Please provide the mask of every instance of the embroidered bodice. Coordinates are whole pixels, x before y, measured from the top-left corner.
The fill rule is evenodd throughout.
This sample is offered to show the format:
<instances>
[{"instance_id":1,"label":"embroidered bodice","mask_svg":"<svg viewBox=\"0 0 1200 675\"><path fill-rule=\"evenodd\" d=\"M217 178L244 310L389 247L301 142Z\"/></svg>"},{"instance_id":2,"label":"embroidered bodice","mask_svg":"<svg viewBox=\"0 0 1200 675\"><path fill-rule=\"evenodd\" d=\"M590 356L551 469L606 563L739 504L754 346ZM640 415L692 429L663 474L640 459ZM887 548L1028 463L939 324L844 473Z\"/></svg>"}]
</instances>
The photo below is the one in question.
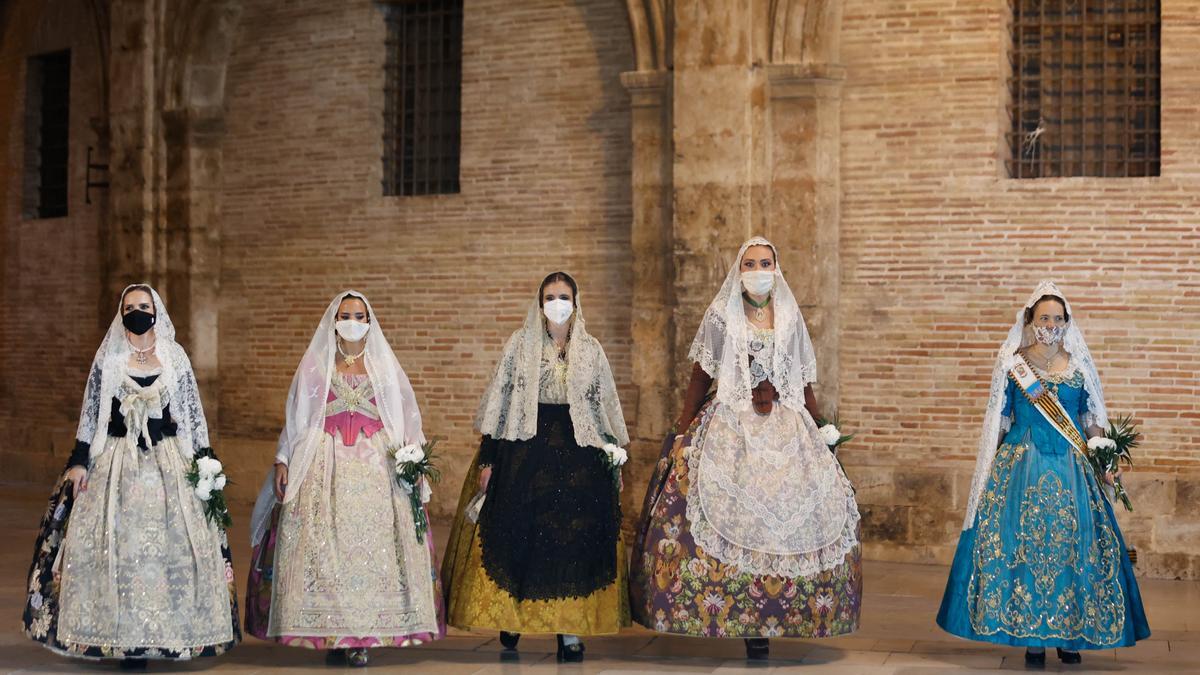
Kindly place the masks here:
<instances>
[{"instance_id":1,"label":"embroidered bodice","mask_svg":"<svg viewBox=\"0 0 1200 675\"><path fill-rule=\"evenodd\" d=\"M170 413L169 397L165 388L158 382L162 369L140 370L131 367L124 382L119 384L111 402L111 413L107 430L107 436L119 438L137 434L137 446L143 450L149 449L147 443L154 444L161 442L163 438L176 436L178 428Z\"/></svg>"},{"instance_id":2,"label":"embroidered bodice","mask_svg":"<svg viewBox=\"0 0 1200 675\"><path fill-rule=\"evenodd\" d=\"M568 404L567 383L567 362L565 358L560 358L560 352L553 338L546 334L543 338L541 360L539 368L539 403L556 404Z\"/></svg>"},{"instance_id":3,"label":"embroidered bodice","mask_svg":"<svg viewBox=\"0 0 1200 675\"><path fill-rule=\"evenodd\" d=\"M767 328L759 328L747 325L747 351L751 361L750 366L751 388L756 387L767 379L773 381L772 372L772 366L775 347L775 334L773 329Z\"/></svg>"},{"instance_id":4,"label":"embroidered bodice","mask_svg":"<svg viewBox=\"0 0 1200 675\"><path fill-rule=\"evenodd\" d=\"M372 385L368 375L336 374L331 378L329 395L327 401L324 429L327 434L335 436L340 432L343 444L349 446L355 443L361 432L368 439L384 427L378 410Z\"/></svg>"},{"instance_id":5,"label":"embroidered bodice","mask_svg":"<svg viewBox=\"0 0 1200 675\"><path fill-rule=\"evenodd\" d=\"M1003 442L1013 444L1030 441L1045 452L1059 454L1070 451L1070 446L1027 398L1023 391L1010 377L1005 393L1006 398L1002 412L1002 427L1006 431ZM1085 420L1088 414L1087 394L1082 373L1076 368L1052 375L1033 367L1033 370L1049 390L1054 394L1071 417L1072 421L1086 439L1087 435Z\"/></svg>"}]
</instances>

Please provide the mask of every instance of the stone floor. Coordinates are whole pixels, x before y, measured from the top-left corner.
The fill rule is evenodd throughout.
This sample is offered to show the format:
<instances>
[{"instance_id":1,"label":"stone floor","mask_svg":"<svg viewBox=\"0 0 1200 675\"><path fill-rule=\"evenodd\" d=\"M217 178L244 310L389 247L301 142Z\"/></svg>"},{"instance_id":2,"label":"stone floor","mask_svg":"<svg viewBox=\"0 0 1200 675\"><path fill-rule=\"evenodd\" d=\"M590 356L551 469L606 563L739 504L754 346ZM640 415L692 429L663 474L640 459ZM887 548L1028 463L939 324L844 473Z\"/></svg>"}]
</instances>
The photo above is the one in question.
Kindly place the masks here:
<instances>
[{"instance_id":1,"label":"stone floor","mask_svg":"<svg viewBox=\"0 0 1200 675\"><path fill-rule=\"evenodd\" d=\"M445 640L412 649L373 651L371 670L440 674L494 673L504 675L550 672L601 674L666 673L786 673L905 674L1023 670L1022 650L961 641L939 630L933 622L946 576L945 567L869 562L865 566L865 596L861 630L853 636L820 641L772 640L770 662L746 663L741 640L707 640L656 635L642 628L630 628L615 637L587 639L587 661L580 665L557 665L553 657L553 638L522 638L519 662L500 662L497 636L453 630ZM0 483L0 616L5 617L0 635L0 672L118 672L114 667L60 658L25 638L19 627L27 571L46 488ZM1147 580L1141 584L1154 636L1132 648L1084 654L1083 666L1064 667L1049 653L1048 672L1200 673L1200 583ZM330 672L319 653L277 646L251 638L224 657L185 664L152 664L149 672L293 673ZM240 587L244 582L248 555L245 514L235 512L238 521L232 533ZM435 523L435 530L445 536L447 525Z\"/></svg>"}]
</instances>

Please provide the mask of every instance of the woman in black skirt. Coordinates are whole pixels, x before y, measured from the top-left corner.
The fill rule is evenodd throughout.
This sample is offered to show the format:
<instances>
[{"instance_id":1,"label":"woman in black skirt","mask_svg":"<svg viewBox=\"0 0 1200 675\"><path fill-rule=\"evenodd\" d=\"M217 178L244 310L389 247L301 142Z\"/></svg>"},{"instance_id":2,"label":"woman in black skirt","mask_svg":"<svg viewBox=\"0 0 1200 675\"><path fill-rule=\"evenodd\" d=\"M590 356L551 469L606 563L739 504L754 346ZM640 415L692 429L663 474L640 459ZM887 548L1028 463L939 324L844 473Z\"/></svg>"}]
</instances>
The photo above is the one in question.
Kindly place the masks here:
<instances>
[{"instance_id":1,"label":"woman in black skirt","mask_svg":"<svg viewBox=\"0 0 1200 675\"><path fill-rule=\"evenodd\" d=\"M578 301L576 280L561 271L544 278L522 328L512 335L481 402L475 423L483 438L464 485L443 566L449 623L459 628L500 630L503 646L514 651L522 633L557 633L559 660L578 661L584 657L580 635L613 634L629 622L624 561L620 538L620 472L628 437L609 364L598 341L586 332Z\"/></svg>"}]
</instances>

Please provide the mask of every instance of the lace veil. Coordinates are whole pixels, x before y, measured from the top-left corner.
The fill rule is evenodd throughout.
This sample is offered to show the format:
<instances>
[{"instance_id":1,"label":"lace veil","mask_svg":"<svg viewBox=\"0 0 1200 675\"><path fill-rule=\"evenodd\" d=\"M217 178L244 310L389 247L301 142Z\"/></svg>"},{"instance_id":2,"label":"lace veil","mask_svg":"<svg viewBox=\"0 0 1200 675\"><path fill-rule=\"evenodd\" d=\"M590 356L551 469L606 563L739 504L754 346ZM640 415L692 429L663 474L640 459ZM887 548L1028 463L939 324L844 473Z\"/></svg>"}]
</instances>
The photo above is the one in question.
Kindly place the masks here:
<instances>
[{"instance_id":1,"label":"lace veil","mask_svg":"<svg viewBox=\"0 0 1200 675\"><path fill-rule=\"evenodd\" d=\"M89 456L94 459L104 448L112 407L109 403L128 374L128 364L132 351L123 325L121 305L131 289L148 288L153 301L156 319L153 329L156 343L154 353L162 365L161 381L167 394L172 416L178 425L177 440L180 447L191 456L210 445L207 426L195 376L189 359L183 348L175 341L175 328L159 294L147 284L134 284L125 288L121 295L116 314L93 360L85 390L76 437L79 441L89 444ZM161 418L161 411L151 411L151 416Z\"/></svg>"},{"instance_id":2,"label":"lace veil","mask_svg":"<svg viewBox=\"0 0 1200 675\"><path fill-rule=\"evenodd\" d=\"M547 326L538 298L532 298L523 326L510 337L479 405L475 422L478 431L493 438L514 441L530 439L536 434L542 345ZM567 356L567 395L576 442L583 447L601 447L612 438L617 445L625 446L629 439L610 366L600 343L587 332L580 298L577 293Z\"/></svg>"},{"instance_id":3,"label":"lace veil","mask_svg":"<svg viewBox=\"0 0 1200 675\"><path fill-rule=\"evenodd\" d=\"M773 291L775 348L771 366L772 382L778 391L782 404L795 411L804 408L804 388L817 379L815 352L803 317L796 299L782 274L777 249L763 237L753 237L742 245L720 290L706 311L689 352L689 359L697 363L712 377L717 380L717 400L739 411L749 410L751 403L752 379L749 362L746 320L743 307L740 263L748 247L759 245L770 247L776 256L775 283Z\"/></svg>"}]
</instances>

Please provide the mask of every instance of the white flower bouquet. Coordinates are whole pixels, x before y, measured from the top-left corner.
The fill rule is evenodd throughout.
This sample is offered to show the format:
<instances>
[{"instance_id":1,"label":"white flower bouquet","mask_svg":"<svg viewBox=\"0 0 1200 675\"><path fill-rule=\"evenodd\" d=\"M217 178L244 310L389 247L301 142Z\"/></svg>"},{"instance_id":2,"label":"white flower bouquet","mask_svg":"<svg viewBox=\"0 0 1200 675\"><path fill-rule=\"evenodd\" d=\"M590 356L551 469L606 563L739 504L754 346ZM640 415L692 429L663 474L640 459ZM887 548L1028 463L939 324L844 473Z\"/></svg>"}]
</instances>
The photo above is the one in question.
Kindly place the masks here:
<instances>
[{"instance_id":1,"label":"white flower bouquet","mask_svg":"<svg viewBox=\"0 0 1200 675\"><path fill-rule=\"evenodd\" d=\"M409 495L413 518L418 540L423 542L429 526L424 506L430 499L432 494L431 483L440 482L441 473L433 463L434 448L438 439L433 439L421 444L410 444L388 451L395 463L395 473L398 486Z\"/></svg>"},{"instance_id":2,"label":"white flower bouquet","mask_svg":"<svg viewBox=\"0 0 1200 675\"><path fill-rule=\"evenodd\" d=\"M203 502L206 519L223 528L228 528L232 523L223 491L227 481L221 462L211 455L203 455L193 459L192 466L186 477L197 498Z\"/></svg>"},{"instance_id":3,"label":"white flower bouquet","mask_svg":"<svg viewBox=\"0 0 1200 675\"><path fill-rule=\"evenodd\" d=\"M1111 422L1104 436L1099 436L1088 440L1088 457L1098 482L1107 488L1106 479L1107 474L1117 474L1122 462L1128 466L1132 466L1131 451L1140 444L1141 434L1133 423L1131 415ZM1115 478L1111 488L1113 497L1120 500L1128 512L1133 510L1130 499L1119 478Z\"/></svg>"},{"instance_id":4,"label":"white flower bouquet","mask_svg":"<svg viewBox=\"0 0 1200 675\"><path fill-rule=\"evenodd\" d=\"M822 440L832 453L836 454L838 447L854 438L854 434L844 434L841 430L842 425L836 414L831 421L823 418L815 420L818 430L818 434Z\"/></svg>"},{"instance_id":5,"label":"white flower bouquet","mask_svg":"<svg viewBox=\"0 0 1200 675\"><path fill-rule=\"evenodd\" d=\"M622 466L628 461L628 451L616 445L614 437L606 437L607 442L601 448L604 456L604 460L612 472L615 478L619 478Z\"/></svg>"}]
</instances>

